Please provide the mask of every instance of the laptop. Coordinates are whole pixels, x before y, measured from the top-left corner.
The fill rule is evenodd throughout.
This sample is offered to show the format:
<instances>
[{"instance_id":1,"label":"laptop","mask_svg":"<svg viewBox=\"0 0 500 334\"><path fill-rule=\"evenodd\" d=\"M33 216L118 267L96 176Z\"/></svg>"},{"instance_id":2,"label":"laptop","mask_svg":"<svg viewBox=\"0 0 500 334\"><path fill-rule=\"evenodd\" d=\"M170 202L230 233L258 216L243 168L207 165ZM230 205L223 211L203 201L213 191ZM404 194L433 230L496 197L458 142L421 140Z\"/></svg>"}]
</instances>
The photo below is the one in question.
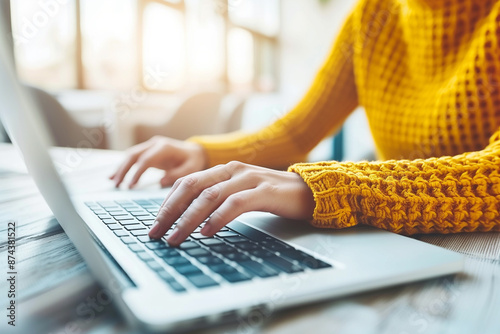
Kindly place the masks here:
<instances>
[{"instance_id":1,"label":"laptop","mask_svg":"<svg viewBox=\"0 0 500 334\"><path fill-rule=\"evenodd\" d=\"M67 235L81 254L93 275L106 290L113 294L113 300L125 319L132 325L148 331L185 330L229 322L247 324L256 319L265 319L276 310L351 294L458 272L463 269L463 257L456 253L406 237L370 227L358 227L342 230L315 229L306 222L289 221L269 214L249 213L230 223L212 238L207 238L200 234L198 229L178 248L171 247L163 240L150 240L147 234L167 190L151 191L116 191L94 194L89 198L70 196L48 153L49 134L38 109L17 79L7 44L5 31L0 30L0 117L14 143L22 153L28 170L44 198Z\"/></svg>"}]
</instances>

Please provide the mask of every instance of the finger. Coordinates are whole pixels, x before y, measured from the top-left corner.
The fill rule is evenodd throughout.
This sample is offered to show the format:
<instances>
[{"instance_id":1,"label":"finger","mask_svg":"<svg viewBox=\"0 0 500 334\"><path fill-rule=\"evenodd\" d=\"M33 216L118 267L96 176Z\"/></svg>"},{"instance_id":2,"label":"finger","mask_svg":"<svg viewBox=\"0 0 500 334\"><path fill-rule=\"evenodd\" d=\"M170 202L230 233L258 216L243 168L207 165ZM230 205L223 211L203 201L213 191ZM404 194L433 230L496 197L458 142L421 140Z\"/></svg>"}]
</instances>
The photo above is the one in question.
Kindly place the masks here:
<instances>
[{"instance_id":1,"label":"finger","mask_svg":"<svg viewBox=\"0 0 500 334\"><path fill-rule=\"evenodd\" d=\"M148 141L137 145L130 148L128 156L115 173L111 177L115 182L115 186L118 187L122 182L125 176L138 159L152 144Z\"/></svg>"},{"instance_id":2,"label":"finger","mask_svg":"<svg viewBox=\"0 0 500 334\"><path fill-rule=\"evenodd\" d=\"M133 188L134 184L135 186L140 178L149 167L152 167L152 163L157 155L159 154L158 150L153 149L149 149L151 150L146 151L143 155L139 157L137 163L136 161L137 168L129 183L129 188Z\"/></svg>"},{"instance_id":3,"label":"finger","mask_svg":"<svg viewBox=\"0 0 500 334\"><path fill-rule=\"evenodd\" d=\"M173 246L177 246L182 242L204 221L230 196L252 187L252 184L244 180L230 179L230 180L219 183L204 190L192 203L184 213L175 228L173 233L167 241Z\"/></svg>"},{"instance_id":4,"label":"finger","mask_svg":"<svg viewBox=\"0 0 500 334\"><path fill-rule=\"evenodd\" d=\"M163 187L171 186L180 178L190 173L187 170L189 169L184 166L183 167L173 168L175 169L167 170L167 171L165 175L160 181L160 185Z\"/></svg>"},{"instance_id":5,"label":"finger","mask_svg":"<svg viewBox=\"0 0 500 334\"><path fill-rule=\"evenodd\" d=\"M159 211L158 209L157 216L163 211L162 210L165 204L174 192L175 192L179 185L182 181L182 179L178 179L174 184L168 193L164 200L160 206ZM156 221L155 224L154 223L153 228L156 224Z\"/></svg>"},{"instance_id":6,"label":"finger","mask_svg":"<svg viewBox=\"0 0 500 334\"><path fill-rule=\"evenodd\" d=\"M198 197L203 190L216 184L227 180L231 178L231 174L226 171L221 165L202 172L194 173L183 178L174 184L174 187L169 194L160 209L158 213L156 221L151 230L149 235L153 238L158 238L162 236L192 203L194 199Z\"/></svg>"},{"instance_id":7,"label":"finger","mask_svg":"<svg viewBox=\"0 0 500 334\"><path fill-rule=\"evenodd\" d=\"M117 186L118 188L123 181L125 176L133 165L134 165L137 160L139 155L137 154L133 154L129 156L128 156L126 160L121 165L118 170L113 177L115 184L116 188Z\"/></svg>"},{"instance_id":8,"label":"finger","mask_svg":"<svg viewBox=\"0 0 500 334\"><path fill-rule=\"evenodd\" d=\"M265 211L266 206L269 201L269 197L264 195L262 191L257 188L253 188L236 193L228 197L211 216L201 231L202 234L206 236L212 236L220 230L224 226L235 219L243 213L251 211ZM169 237L172 238L173 234Z\"/></svg>"},{"instance_id":9,"label":"finger","mask_svg":"<svg viewBox=\"0 0 500 334\"><path fill-rule=\"evenodd\" d=\"M140 178L149 167L151 167L149 161L150 160L144 160L137 164L137 168L128 186L130 188L129 189L135 186L139 180Z\"/></svg>"}]
</instances>

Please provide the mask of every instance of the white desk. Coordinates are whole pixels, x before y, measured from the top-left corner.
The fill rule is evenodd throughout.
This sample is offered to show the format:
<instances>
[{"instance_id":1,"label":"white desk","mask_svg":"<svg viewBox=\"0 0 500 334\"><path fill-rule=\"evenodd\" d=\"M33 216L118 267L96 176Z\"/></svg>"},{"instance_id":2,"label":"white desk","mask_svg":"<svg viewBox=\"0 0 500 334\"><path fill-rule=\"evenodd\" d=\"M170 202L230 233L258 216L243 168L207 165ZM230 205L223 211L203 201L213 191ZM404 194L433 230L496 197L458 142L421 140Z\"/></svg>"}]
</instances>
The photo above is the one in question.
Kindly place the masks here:
<instances>
[{"instance_id":1,"label":"white desk","mask_svg":"<svg viewBox=\"0 0 500 334\"><path fill-rule=\"evenodd\" d=\"M418 239L463 253L467 256L464 273L353 296L276 313L263 321L257 321L255 325L244 323L205 330L199 333L303 333L307 332L324 333L500 333L500 233L473 233L469 234L419 236ZM137 333L134 329L128 328L111 304L96 311L94 315L77 315L78 306L95 298L99 288L89 273L85 264L51 214L30 178L24 171L23 164L11 145L0 143L0 268L5 268L6 258L7 222L14 219L17 224L17 233L18 309L17 328L7 326L4 296L8 288L5 276L7 270L3 270L0 282L1 308L0 333ZM67 175L72 191L89 192L109 189L113 186L105 178L121 157L120 153L109 151L76 152L72 150L57 149L56 156L69 167ZM150 180L158 176L150 173Z\"/></svg>"}]
</instances>

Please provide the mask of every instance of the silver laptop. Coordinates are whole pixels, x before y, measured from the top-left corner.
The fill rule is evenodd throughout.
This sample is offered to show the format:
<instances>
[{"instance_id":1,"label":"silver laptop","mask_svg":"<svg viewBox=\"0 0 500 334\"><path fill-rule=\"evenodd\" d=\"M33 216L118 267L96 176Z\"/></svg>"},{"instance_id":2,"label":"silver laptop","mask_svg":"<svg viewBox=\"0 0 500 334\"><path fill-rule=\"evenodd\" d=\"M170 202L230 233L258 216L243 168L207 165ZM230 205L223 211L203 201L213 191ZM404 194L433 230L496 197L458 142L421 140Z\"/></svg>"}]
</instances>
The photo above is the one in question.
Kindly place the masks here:
<instances>
[{"instance_id":1,"label":"silver laptop","mask_svg":"<svg viewBox=\"0 0 500 334\"><path fill-rule=\"evenodd\" d=\"M250 213L229 224L212 238L205 238L196 231L178 248L172 248L164 240L156 241L148 239L147 233L166 191L139 192L118 191L94 195L90 198L71 198L55 169L48 153L48 134L37 108L17 80L13 64L8 52L4 31L0 31L0 115L12 140L23 154L28 170L57 219L86 262L92 273L104 288L114 294L114 301L126 320L132 324L153 331L189 329L225 322L249 322L256 317L267 317L275 310L349 294L459 272L463 266L463 259L461 255L409 238L373 228L359 227L343 230L318 230L303 222L288 221L268 214Z\"/></svg>"}]
</instances>

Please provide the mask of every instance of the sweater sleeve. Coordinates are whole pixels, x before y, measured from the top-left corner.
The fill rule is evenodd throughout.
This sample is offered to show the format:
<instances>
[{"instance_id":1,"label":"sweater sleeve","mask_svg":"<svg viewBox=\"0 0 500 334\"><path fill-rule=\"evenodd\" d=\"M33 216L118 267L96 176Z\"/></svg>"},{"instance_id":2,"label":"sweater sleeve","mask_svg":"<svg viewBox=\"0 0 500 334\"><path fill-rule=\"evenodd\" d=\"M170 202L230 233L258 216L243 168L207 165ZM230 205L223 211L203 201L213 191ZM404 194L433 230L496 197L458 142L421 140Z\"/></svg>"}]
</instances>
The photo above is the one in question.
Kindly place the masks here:
<instances>
[{"instance_id":1,"label":"sweater sleeve","mask_svg":"<svg viewBox=\"0 0 500 334\"><path fill-rule=\"evenodd\" d=\"M295 162L304 161L308 152L326 136L340 126L348 115L354 110L358 103L353 67L352 50L353 46L352 19L352 14L344 24L335 43L325 63L317 74L311 87L299 103L287 114L261 130L253 133L235 132L229 134L193 137L187 140L199 143L205 148L209 161L209 166L225 163L231 160L236 160L257 165L274 168L285 168Z\"/></svg>"},{"instance_id":2,"label":"sweater sleeve","mask_svg":"<svg viewBox=\"0 0 500 334\"><path fill-rule=\"evenodd\" d=\"M312 224L319 227L343 228L359 224L366 224L407 235L419 233L450 233L480 231L500 231L500 130L490 138L490 143L484 150L455 156L413 160L394 160L379 162L340 162L303 163L290 166L289 171L298 173L313 191L316 203Z\"/></svg>"}]
</instances>

